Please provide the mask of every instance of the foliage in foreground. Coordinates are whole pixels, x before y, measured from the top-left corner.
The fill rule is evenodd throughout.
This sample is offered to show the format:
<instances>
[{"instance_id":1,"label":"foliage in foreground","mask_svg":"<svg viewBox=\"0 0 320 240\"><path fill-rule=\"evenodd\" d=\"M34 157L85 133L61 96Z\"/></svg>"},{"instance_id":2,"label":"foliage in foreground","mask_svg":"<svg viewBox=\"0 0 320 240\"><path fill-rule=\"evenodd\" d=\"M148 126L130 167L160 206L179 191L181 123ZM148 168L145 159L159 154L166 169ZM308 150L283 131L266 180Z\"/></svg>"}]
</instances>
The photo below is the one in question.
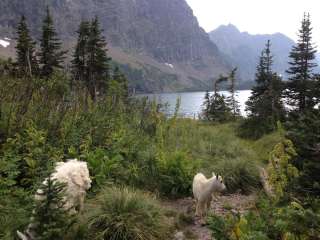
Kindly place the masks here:
<instances>
[{"instance_id":1,"label":"foliage in foreground","mask_svg":"<svg viewBox=\"0 0 320 240\"><path fill-rule=\"evenodd\" d=\"M35 208L33 212L32 223L32 231L39 240L63 239L65 235L69 232L75 220L71 213L66 209L64 208L65 202L64 196L65 188L65 184L62 184L48 177L45 183L42 184L37 192L40 198L36 202Z\"/></svg>"},{"instance_id":2,"label":"foliage in foreground","mask_svg":"<svg viewBox=\"0 0 320 240\"><path fill-rule=\"evenodd\" d=\"M320 211L318 198L304 199L301 203L294 195L290 188L295 182L299 175L298 169L292 165L292 160L297 154L292 142L284 137L283 130L280 130L281 140L270 153L268 168L268 177L267 182L271 187L272 196L267 200L263 194L258 199L255 206L250 210L244 214L229 214L225 217L217 216L211 216L208 221L213 234L216 239L227 240L239 240L256 239L260 240L277 239L295 240L298 239L304 240L319 239L320 229Z\"/></svg>"},{"instance_id":3,"label":"foliage in foreground","mask_svg":"<svg viewBox=\"0 0 320 240\"><path fill-rule=\"evenodd\" d=\"M157 240L168 239L169 229L168 219L164 215L164 213L152 195L147 194L140 191L131 190L127 188L117 188L105 188L92 205L88 207L87 211L89 222L88 224L89 228L89 239L133 240Z\"/></svg>"},{"instance_id":4,"label":"foliage in foreground","mask_svg":"<svg viewBox=\"0 0 320 240\"><path fill-rule=\"evenodd\" d=\"M224 217L215 215L208 218L209 227L212 231L214 237L218 240L266 240L281 239L294 240L299 239L304 240L319 239L320 229L320 211L317 212L309 206L310 207L305 207L301 204L297 202L292 202L284 206L278 206L267 200L261 197L255 207L255 210L252 210L242 216L239 214L230 214Z\"/></svg>"},{"instance_id":5,"label":"foliage in foreground","mask_svg":"<svg viewBox=\"0 0 320 240\"><path fill-rule=\"evenodd\" d=\"M270 159L267 171L269 177L268 182L272 187L274 194L275 200L278 200L284 197L288 188L288 185L294 181L299 175L298 169L292 165L292 158L297 156L295 149L292 142L284 137L283 140L275 146L273 150L270 154Z\"/></svg>"}]
</instances>

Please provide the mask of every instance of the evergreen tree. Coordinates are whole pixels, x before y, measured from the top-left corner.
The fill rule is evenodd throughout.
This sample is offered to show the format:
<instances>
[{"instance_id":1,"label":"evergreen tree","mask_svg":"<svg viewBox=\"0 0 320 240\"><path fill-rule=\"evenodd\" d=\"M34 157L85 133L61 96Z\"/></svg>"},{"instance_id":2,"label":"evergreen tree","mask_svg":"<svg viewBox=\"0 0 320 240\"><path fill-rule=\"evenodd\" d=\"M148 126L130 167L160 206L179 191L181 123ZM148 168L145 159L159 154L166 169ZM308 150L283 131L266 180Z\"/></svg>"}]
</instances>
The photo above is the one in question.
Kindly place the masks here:
<instances>
[{"instance_id":1,"label":"evergreen tree","mask_svg":"<svg viewBox=\"0 0 320 240\"><path fill-rule=\"evenodd\" d=\"M128 90L129 92L128 85L128 81L124 74L121 72L118 66L116 66L113 72L113 80L116 84L118 87L118 95L124 100L128 98Z\"/></svg>"},{"instance_id":2,"label":"evergreen tree","mask_svg":"<svg viewBox=\"0 0 320 240\"><path fill-rule=\"evenodd\" d=\"M246 104L246 110L248 113L248 117L240 128L246 128L244 136L257 138L264 134L274 130L277 128L277 122L283 120L285 113L282 98L283 85L282 80L277 74L272 71L273 57L271 53L271 43L268 41L264 50L262 51L257 68L255 80L256 83L252 90L252 94Z\"/></svg>"},{"instance_id":3,"label":"evergreen tree","mask_svg":"<svg viewBox=\"0 0 320 240\"><path fill-rule=\"evenodd\" d=\"M226 102L226 98L221 94L219 94L219 84L225 82L229 79L221 74L220 77L215 81L214 88L214 93L210 98L210 95L208 91L207 91L205 96L205 100L203 104L204 108L202 114L204 116L205 120L216 122L223 122L229 120L230 116L230 111L231 111Z\"/></svg>"},{"instance_id":4,"label":"evergreen tree","mask_svg":"<svg viewBox=\"0 0 320 240\"><path fill-rule=\"evenodd\" d=\"M74 222L74 217L68 212L70 211L64 209L65 202L64 198L65 184L61 184L50 177L48 177L46 181L42 184L37 192L40 196L41 200L37 200L35 209L33 213L32 229L30 229L39 240L53 240L62 239L66 234Z\"/></svg>"},{"instance_id":5,"label":"evergreen tree","mask_svg":"<svg viewBox=\"0 0 320 240\"><path fill-rule=\"evenodd\" d=\"M109 65L110 59L107 55L107 50L106 48L107 44L103 36L98 19L97 17L90 22L85 21L81 23L78 32L78 39L73 58L72 63L73 67L73 73L74 79L78 81L83 82L87 89L91 97L95 101L99 95L106 95L110 79ZM119 80L122 81L123 79Z\"/></svg>"},{"instance_id":6,"label":"evergreen tree","mask_svg":"<svg viewBox=\"0 0 320 240\"><path fill-rule=\"evenodd\" d=\"M40 59L39 59L41 66L41 76L47 78L51 76L55 69L63 69L63 62L65 57L66 51L61 51L62 45L60 40L58 39L56 31L54 27L53 19L52 19L49 8L47 8L47 14L43 22L42 31L42 37L40 41L40 54L39 52Z\"/></svg>"},{"instance_id":7,"label":"evergreen tree","mask_svg":"<svg viewBox=\"0 0 320 240\"><path fill-rule=\"evenodd\" d=\"M299 179L294 186L293 186L295 190L301 194L319 196L320 194L320 160L320 109L314 109L313 110L307 111L302 114L297 113L299 112L294 112L286 124L286 128L288 129L288 136L293 142L297 149L298 156L295 159L295 166L301 171L301 175Z\"/></svg>"},{"instance_id":8,"label":"evergreen tree","mask_svg":"<svg viewBox=\"0 0 320 240\"><path fill-rule=\"evenodd\" d=\"M203 119L208 121L210 120L209 117L209 113L211 104L211 100L209 99L211 99L209 91L207 90L205 94L204 101L202 105L203 106L202 113L202 118L205 118Z\"/></svg>"},{"instance_id":9,"label":"evergreen tree","mask_svg":"<svg viewBox=\"0 0 320 240\"><path fill-rule=\"evenodd\" d=\"M102 34L102 30L100 29L100 25L97 17L90 23L90 33L87 46L88 54L88 80L87 78L89 88L89 92L93 100L96 100L98 94L102 95L106 94L108 83L109 78L110 80L109 71L109 65L110 59L107 55L107 50L106 48L107 44Z\"/></svg>"},{"instance_id":10,"label":"evergreen tree","mask_svg":"<svg viewBox=\"0 0 320 240\"><path fill-rule=\"evenodd\" d=\"M209 120L215 122L224 122L230 120L231 110L226 102L226 99L224 95L217 93L211 97L211 102L209 112Z\"/></svg>"},{"instance_id":11,"label":"evergreen tree","mask_svg":"<svg viewBox=\"0 0 320 240\"><path fill-rule=\"evenodd\" d=\"M236 98L237 98L236 91L236 80L235 76L236 74L237 68L234 68L231 72L228 77L229 82L230 80L230 85L228 89L230 94L230 95L227 99L227 103L229 107L230 108L234 119L239 116L240 116L240 108L239 103Z\"/></svg>"},{"instance_id":12,"label":"evergreen tree","mask_svg":"<svg viewBox=\"0 0 320 240\"><path fill-rule=\"evenodd\" d=\"M261 53L261 54L257 68L255 79L256 83L252 90L252 94L249 99L249 100L246 104L247 106L246 111L248 111L250 117L259 117L263 118L271 114L268 112L264 105L268 101L267 96L267 92L270 87L269 87L271 80L272 74L271 70L273 62L273 57L270 50L271 45L269 39L265 48Z\"/></svg>"},{"instance_id":13,"label":"evergreen tree","mask_svg":"<svg viewBox=\"0 0 320 240\"><path fill-rule=\"evenodd\" d=\"M78 32L77 30L78 36L78 38L73 57L72 64L72 70L73 76L76 81L79 81L85 84L87 84L86 79L87 81L88 75L87 77L88 71L88 42L90 34L90 23L87 21L83 21L80 25Z\"/></svg>"},{"instance_id":14,"label":"evergreen tree","mask_svg":"<svg viewBox=\"0 0 320 240\"><path fill-rule=\"evenodd\" d=\"M29 30L24 16L22 16L17 28L17 37L16 39L17 43L16 48L17 60L16 64L19 76L27 76L32 77L32 76L37 74L38 72L38 65L37 60L35 54L35 47L36 43L34 42L30 36Z\"/></svg>"},{"instance_id":15,"label":"evergreen tree","mask_svg":"<svg viewBox=\"0 0 320 240\"><path fill-rule=\"evenodd\" d=\"M287 85L287 91L286 96L290 105L300 112L302 112L305 110L312 109L316 103L313 96L314 92L313 90L315 83L313 79L313 70L317 65L315 62L315 55L316 51L313 45L312 40L312 30L310 16L309 14L305 14L299 32L297 45L293 47L289 57L291 58L289 70L287 72L290 76L289 81Z\"/></svg>"}]
</instances>

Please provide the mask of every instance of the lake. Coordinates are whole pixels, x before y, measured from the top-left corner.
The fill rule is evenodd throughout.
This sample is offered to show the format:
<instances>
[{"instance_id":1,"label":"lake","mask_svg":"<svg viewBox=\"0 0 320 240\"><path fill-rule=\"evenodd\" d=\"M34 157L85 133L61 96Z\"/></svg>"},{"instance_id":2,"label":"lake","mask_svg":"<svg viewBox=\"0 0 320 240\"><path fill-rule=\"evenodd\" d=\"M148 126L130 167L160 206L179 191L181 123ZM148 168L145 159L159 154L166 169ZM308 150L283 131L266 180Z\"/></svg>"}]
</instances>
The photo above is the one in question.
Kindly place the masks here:
<instances>
[{"instance_id":1,"label":"lake","mask_svg":"<svg viewBox=\"0 0 320 240\"><path fill-rule=\"evenodd\" d=\"M182 99L181 100L181 105L179 111L179 115L185 117L193 118L197 118L200 113L201 113L203 101L204 101L205 92L183 92L179 93L168 93L146 94L138 94L137 97L147 97L151 100L155 100L159 103L167 103L168 107L165 110L166 114L171 115L174 113L176 103L178 98ZM241 114L245 116L245 103L251 95L251 90L241 90L237 92L237 99L240 105ZM225 95L225 96L229 96L229 92L224 91L219 92ZM210 93L213 94L213 92Z\"/></svg>"}]
</instances>

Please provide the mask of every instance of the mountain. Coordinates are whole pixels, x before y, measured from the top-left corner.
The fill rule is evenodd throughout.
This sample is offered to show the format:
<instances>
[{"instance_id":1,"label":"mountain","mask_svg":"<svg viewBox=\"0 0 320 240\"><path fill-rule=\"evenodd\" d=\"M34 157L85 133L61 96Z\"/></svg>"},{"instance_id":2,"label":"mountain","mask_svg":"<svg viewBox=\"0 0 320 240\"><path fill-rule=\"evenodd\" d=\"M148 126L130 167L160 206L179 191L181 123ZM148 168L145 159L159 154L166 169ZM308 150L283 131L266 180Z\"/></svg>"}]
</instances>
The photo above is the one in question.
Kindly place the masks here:
<instances>
[{"instance_id":1,"label":"mountain","mask_svg":"<svg viewBox=\"0 0 320 240\"><path fill-rule=\"evenodd\" d=\"M63 40L67 49L72 49L75 39L75 33L81 20L88 19L98 16L109 45L110 54L114 61L120 64L129 78L131 86L139 91L162 91L203 90L208 88L212 83L211 79L227 71L230 67L224 57L219 51L217 46L211 41L208 34L200 27L196 18L185 0L60 0L0 0L0 39L9 38L14 38L14 29L22 14L26 16L34 37L40 38L41 22L45 13L46 5L49 5L55 20L57 30ZM0 46L0 55L6 56L13 52L9 47ZM14 41L10 46L14 47Z\"/></svg>"},{"instance_id":2,"label":"mountain","mask_svg":"<svg viewBox=\"0 0 320 240\"><path fill-rule=\"evenodd\" d=\"M293 40L281 33L258 35L252 35L246 32L240 32L235 25L230 24L228 25L222 25L215 30L209 33L211 39L225 55L228 58L232 65L238 67L241 78L245 80L252 81L254 78L259 57L267 41L271 40L271 50L274 57L274 62L273 69L280 74L286 75L285 71L288 69L289 53L292 47L295 43Z\"/></svg>"}]
</instances>

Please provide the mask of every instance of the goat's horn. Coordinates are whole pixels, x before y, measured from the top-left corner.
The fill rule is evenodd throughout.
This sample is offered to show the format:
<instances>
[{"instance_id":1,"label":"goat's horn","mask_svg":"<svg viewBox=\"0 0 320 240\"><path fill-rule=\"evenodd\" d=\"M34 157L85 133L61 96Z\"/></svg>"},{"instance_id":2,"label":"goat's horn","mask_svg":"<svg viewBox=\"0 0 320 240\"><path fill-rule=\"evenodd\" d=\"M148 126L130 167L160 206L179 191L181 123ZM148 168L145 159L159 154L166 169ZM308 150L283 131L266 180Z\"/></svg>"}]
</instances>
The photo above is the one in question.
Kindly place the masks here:
<instances>
[{"instance_id":1,"label":"goat's horn","mask_svg":"<svg viewBox=\"0 0 320 240\"><path fill-rule=\"evenodd\" d=\"M17 230L17 234L20 239L23 240L28 240L27 236L22 233L21 232Z\"/></svg>"}]
</instances>

